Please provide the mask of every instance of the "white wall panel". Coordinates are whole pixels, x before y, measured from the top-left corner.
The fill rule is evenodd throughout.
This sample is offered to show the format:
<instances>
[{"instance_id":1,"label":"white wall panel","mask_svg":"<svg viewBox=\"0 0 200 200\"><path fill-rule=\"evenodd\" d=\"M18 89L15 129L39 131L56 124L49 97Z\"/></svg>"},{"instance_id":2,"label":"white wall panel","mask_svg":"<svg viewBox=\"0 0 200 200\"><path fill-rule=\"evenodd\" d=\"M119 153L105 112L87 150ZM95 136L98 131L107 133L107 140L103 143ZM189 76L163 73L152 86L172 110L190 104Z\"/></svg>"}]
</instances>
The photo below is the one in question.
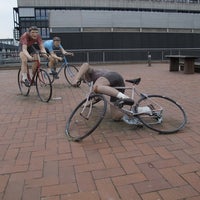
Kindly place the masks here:
<instances>
[{"instance_id":1,"label":"white wall panel","mask_svg":"<svg viewBox=\"0 0 200 200\"><path fill-rule=\"evenodd\" d=\"M171 28L192 29L200 29L200 14L178 13L149 12L125 11L105 11L97 10L93 11L83 10L69 10L61 11L55 10L50 12L50 27L78 27L83 28L88 27L92 27L96 28L100 27L109 28L121 27L132 28Z\"/></svg>"}]
</instances>

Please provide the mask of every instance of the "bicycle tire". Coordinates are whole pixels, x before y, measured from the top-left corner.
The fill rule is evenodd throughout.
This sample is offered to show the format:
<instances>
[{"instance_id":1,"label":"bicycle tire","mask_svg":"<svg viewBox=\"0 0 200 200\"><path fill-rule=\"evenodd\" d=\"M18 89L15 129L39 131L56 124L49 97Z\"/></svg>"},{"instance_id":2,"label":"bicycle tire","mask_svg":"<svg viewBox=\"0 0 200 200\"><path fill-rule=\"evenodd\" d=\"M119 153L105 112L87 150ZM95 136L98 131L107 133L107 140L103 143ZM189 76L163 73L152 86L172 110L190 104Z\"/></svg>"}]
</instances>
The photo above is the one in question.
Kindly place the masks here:
<instances>
[{"instance_id":1,"label":"bicycle tire","mask_svg":"<svg viewBox=\"0 0 200 200\"><path fill-rule=\"evenodd\" d=\"M18 74L18 83L19 89L22 95L27 96L28 96L30 91L30 87L25 86L24 82L22 80L22 74L21 69L19 69Z\"/></svg>"},{"instance_id":2,"label":"bicycle tire","mask_svg":"<svg viewBox=\"0 0 200 200\"><path fill-rule=\"evenodd\" d=\"M37 72L36 79L36 88L38 95L41 100L41 101L45 102L49 102L50 98L51 100L52 92L52 86L51 81L48 74L45 70L41 69Z\"/></svg>"},{"instance_id":3,"label":"bicycle tire","mask_svg":"<svg viewBox=\"0 0 200 200\"><path fill-rule=\"evenodd\" d=\"M150 108L150 113L137 115L139 119L144 125L152 130L153 130L162 134L165 134L174 133L180 130L184 127L187 122L187 117L185 112L183 108L177 102L172 99L171 98L159 95L150 95L148 96L144 96L140 99L139 99L135 108L135 112L138 112L139 108L139 107L143 107L146 106Z\"/></svg>"},{"instance_id":4,"label":"bicycle tire","mask_svg":"<svg viewBox=\"0 0 200 200\"><path fill-rule=\"evenodd\" d=\"M69 141L81 142L79 141L81 141L92 133L99 125L103 119L105 115L107 108L107 102L104 96L99 94L94 94L89 97L88 106L85 106L85 109L82 115L81 113L86 102L87 102L87 98L85 99L80 103L78 105L73 111L69 117L68 120L66 124L66 128L65 133ZM91 108L91 112L88 118L86 116L88 113ZM93 103L95 100L95 106ZM96 101L98 98L98 102Z\"/></svg>"},{"instance_id":5,"label":"bicycle tire","mask_svg":"<svg viewBox=\"0 0 200 200\"><path fill-rule=\"evenodd\" d=\"M78 72L79 71L76 66L69 64L67 65L65 65L64 72L65 77L68 83L72 86L73 86L73 80L75 76ZM80 86L81 82L80 81L78 86Z\"/></svg>"}]
</instances>

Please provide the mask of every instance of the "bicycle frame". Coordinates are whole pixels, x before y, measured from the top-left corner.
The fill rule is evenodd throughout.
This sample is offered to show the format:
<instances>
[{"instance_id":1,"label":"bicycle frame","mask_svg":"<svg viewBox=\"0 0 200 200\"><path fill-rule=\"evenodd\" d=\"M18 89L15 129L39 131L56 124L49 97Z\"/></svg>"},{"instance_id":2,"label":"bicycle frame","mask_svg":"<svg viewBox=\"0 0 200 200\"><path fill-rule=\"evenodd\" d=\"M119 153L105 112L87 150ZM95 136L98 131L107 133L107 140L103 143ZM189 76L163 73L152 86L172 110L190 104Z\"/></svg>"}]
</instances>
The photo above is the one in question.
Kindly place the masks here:
<instances>
[{"instance_id":1,"label":"bicycle frame","mask_svg":"<svg viewBox=\"0 0 200 200\"><path fill-rule=\"evenodd\" d=\"M27 68L28 79L29 79L31 84L29 85L32 86L33 85L36 75L40 69L40 63L39 59L35 59L37 60L33 60L32 62L36 62L36 69L31 79L30 77L29 68L28 70ZM28 68L28 66L26 67Z\"/></svg>"},{"instance_id":2,"label":"bicycle frame","mask_svg":"<svg viewBox=\"0 0 200 200\"><path fill-rule=\"evenodd\" d=\"M57 72L59 74L65 66L68 66L68 62L66 57L67 56L63 55L63 61L60 62L63 62Z\"/></svg>"},{"instance_id":3,"label":"bicycle frame","mask_svg":"<svg viewBox=\"0 0 200 200\"><path fill-rule=\"evenodd\" d=\"M63 54L62 55L62 59L63 57L62 61L57 61L55 64L54 68L57 68L56 76L52 74L50 74L51 82L53 83L55 79L59 78L59 76L58 76L62 70L63 68L64 70L64 74L66 81L70 84L68 85L73 85L73 78L78 71L79 71L76 66L73 65L68 63L67 58L67 56ZM60 54L59 56L61 56Z\"/></svg>"},{"instance_id":4,"label":"bicycle frame","mask_svg":"<svg viewBox=\"0 0 200 200\"><path fill-rule=\"evenodd\" d=\"M28 96L29 93L32 85L36 86L36 89L39 97L42 101L47 102L50 100L52 93L52 87L50 79L48 74L45 70L41 69L41 66L39 54L41 54L39 51L38 56L38 57L31 62L34 62L36 66L36 67L32 77L29 71L29 67L27 65L27 76L30 83L30 85L29 86L25 86L23 81L22 80L22 74L21 68L19 69L18 74L18 84L20 91L24 96ZM47 90L44 89L47 88Z\"/></svg>"},{"instance_id":5,"label":"bicycle frame","mask_svg":"<svg viewBox=\"0 0 200 200\"><path fill-rule=\"evenodd\" d=\"M163 108L157 103L156 102L149 99L149 100L152 104L157 105L156 111L155 109L152 109L152 113L142 112L141 113L137 112L136 108L138 105L136 100L135 105L129 106L125 106L121 108L117 106L115 106L112 102L108 101L106 102L110 105L113 106L121 112L127 115L132 118L136 117L140 115L144 115L145 113L146 117L153 115L151 114L153 113L157 113L157 116L161 116ZM148 95L144 93L142 93L138 90L137 90L135 85L133 83L132 86L116 87L114 88L116 89L120 89L131 90L131 100L132 98L135 102L136 96L135 98L136 94L139 98L145 97L144 98L148 99ZM86 82L89 87L89 91L86 95L86 101L81 113L80 112L81 116L86 107L90 106L89 113L88 111L87 117L83 116L84 117L88 120L92 109L93 103L91 102L89 102L89 98L92 93L94 93L93 90L93 82ZM157 122L157 123L161 123L162 121L161 117Z\"/></svg>"},{"instance_id":6,"label":"bicycle frame","mask_svg":"<svg viewBox=\"0 0 200 200\"><path fill-rule=\"evenodd\" d=\"M139 77L138 79L126 80L126 82L131 82L133 86L115 87L118 91L120 89L127 90L131 90L131 94L129 94L134 102L130 104L131 101L120 99L114 102L110 102L105 96L110 97L109 95L105 95L98 93L93 93L93 82L86 82L89 87L89 91L86 93L86 97L80 102L72 112L68 120L66 125L66 129L65 133L70 141L80 141L91 134L99 125L104 117L107 109L107 104L109 104L115 109L119 110L123 115L121 116L119 115L124 122L130 125L143 126L143 125L152 130L163 134L174 133L178 131L184 127L187 121L187 118L185 112L181 106L171 98L164 96L151 94L147 94L143 93L136 89L136 85L138 85L141 79ZM79 127L79 131L73 130Z\"/></svg>"},{"instance_id":7,"label":"bicycle frame","mask_svg":"<svg viewBox=\"0 0 200 200\"><path fill-rule=\"evenodd\" d=\"M69 67L69 63L68 63L66 55L62 54L63 61L62 59L61 63L62 62L61 66L57 67L59 68L57 72L58 74L63 70L61 69L65 68L66 65L67 68L67 72L71 75L70 73L72 73L69 69L68 65ZM58 53L60 53L58 54L62 53L60 50L56 50L53 52ZM54 66L56 67L58 64L58 63Z\"/></svg>"}]
</instances>

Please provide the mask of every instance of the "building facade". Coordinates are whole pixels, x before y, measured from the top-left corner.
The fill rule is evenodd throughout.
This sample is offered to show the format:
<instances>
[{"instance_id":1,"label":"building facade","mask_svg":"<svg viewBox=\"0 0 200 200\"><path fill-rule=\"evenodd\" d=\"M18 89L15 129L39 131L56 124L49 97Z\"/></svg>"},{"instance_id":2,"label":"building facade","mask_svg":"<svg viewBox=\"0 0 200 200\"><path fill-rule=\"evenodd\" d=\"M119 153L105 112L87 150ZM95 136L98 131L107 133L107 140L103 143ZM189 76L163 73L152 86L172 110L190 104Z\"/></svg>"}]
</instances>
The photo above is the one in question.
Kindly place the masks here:
<instances>
[{"instance_id":1,"label":"building facade","mask_svg":"<svg viewBox=\"0 0 200 200\"><path fill-rule=\"evenodd\" d=\"M20 35L28 29L32 25L37 25L44 40L51 38L56 35L61 37L64 46L69 49L109 49L132 48L194 48L200 46L200 0L83 0L26 0L18 0L18 7L14 9L14 26L15 39L19 39Z\"/></svg>"}]
</instances>

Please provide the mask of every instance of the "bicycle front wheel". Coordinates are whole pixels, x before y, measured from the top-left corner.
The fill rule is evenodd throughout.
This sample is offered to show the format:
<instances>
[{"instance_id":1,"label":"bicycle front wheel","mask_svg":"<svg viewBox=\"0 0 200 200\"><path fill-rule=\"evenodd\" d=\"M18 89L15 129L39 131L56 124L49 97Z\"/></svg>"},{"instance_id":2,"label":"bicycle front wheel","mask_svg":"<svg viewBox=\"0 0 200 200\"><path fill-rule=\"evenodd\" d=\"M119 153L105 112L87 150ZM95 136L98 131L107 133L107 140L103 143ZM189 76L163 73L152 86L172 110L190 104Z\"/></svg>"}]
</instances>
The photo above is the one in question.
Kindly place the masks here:
<instances>
[{"instance_id":1,"label":"bicycle front wheel","mask_svg":"<svg viewBox=\"0 0 200 200\"><path fill-rule=\"evenodd\" d=\"M64 74L67 81L71 86L73 84L73 80L75 76L78 72L79 70L73 65L69 65L69 64L65 66L64 70Z\"/></svg>"},{"instance_id":2,"label":"bicycle front wheel","mask_svg":"<svg viewBox=\"0 0 200 200\"><path fill-rule=\"evenodd\" d=\"M46 102L47 102L51 99L52 93L52 86L51 81L48 74L45 70L41 69L37 72L36 81L36 88L38 95L41 100L41 101Z\"/></svg>"},{"instance_id":3,"label":"bicycle front wheel","mask_svg":"<svg viewBox=\"0 0 200 200\"><path fill-rule=\"evenodd\" d=\"M27 96L28 96L30 91L30 87L25 86L24 81L22 79L22 74L21 69L19 69L18 74L18 83L19 89L22 95Z\"/></svg>"},{"instance_id":4,"label":"bicycle front wheel","mask_svg":"<svg viewBox=\"0 0 200 200\"><path fill-rule=\"evenodd\" d=\"M148 95L150 96L145 96L139 100L136 106L136 112L140 112L138 111L142 109L140 108L147 108L148 111L138 115L139 120L146 126L151 129L157 132L165 134L170 133L174 133L178 131L184 127L187 121L187 119L186 114L184 110L178 103L171 99L167 97L158 95Z\"/></svg>"},{"instance_id":5,"label":"bicycle front wheel","mask_svg":"<svg viewBox=\"0 0 200 200\"><path fill-rule=\"evenodd\" d=\"M66 124L66 130L65 132L68 138L68 140L78 142L82 140L86 137L90 135L99 125L103 119L105 115L107 108L107 103L105 97L99 94L94 94L89 97L88 102L86 97L75 109L71 114Z\"/></svg>"}]
</instances>

